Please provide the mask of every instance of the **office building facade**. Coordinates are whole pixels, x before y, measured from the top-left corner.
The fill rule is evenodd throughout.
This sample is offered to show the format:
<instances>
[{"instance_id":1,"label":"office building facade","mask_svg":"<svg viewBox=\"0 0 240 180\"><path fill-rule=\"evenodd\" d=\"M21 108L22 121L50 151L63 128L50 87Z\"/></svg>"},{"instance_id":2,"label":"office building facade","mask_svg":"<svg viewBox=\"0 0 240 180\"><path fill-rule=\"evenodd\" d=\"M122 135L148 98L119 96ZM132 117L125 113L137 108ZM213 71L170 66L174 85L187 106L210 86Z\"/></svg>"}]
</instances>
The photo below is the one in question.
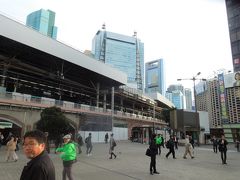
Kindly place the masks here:
<instances>
[{"instance_id":1,"label":"office building facade","mask_svg":"<svg viewBox=\"0 0 240 180\"><path fill-rule=\"evenodd\" d=\"M229 31L230 35L231 46L232 54L232 59L234 72L240 71L240 1L238 0L225 0L226 4L228 20Z\"/></svg>"},{"instance_id":2,"label":"office building facade","mask_svg":"<svg viewBox=\"0 0 240 180\"><path fill-rule=\"evenodd\" d=\"M240 138L240 81L236 81L235 78L236 74L240 73L240 72L230 73L226 74L222 73L218 74L216 77L207 80L206 85L202 86L202 90L200 92L198 87L196 91L197 93L196 97L197 99L197 109L205 111L207 107L210 126L210 131L212 136L213 135L220 137L223 133L229 142L236 142L236 140Z\"/></svg>"},{"instance_id":3,"label":"office building facade","mask_svg":"<svg viewBox=\"0 0 240 180\"><path fill-rule=\"evenodd\" d=\"M157 59L159 60L150 61L152 62L145 63L145 89L147 93L156 92L158 92L164 96L165 96L166 87L165 84L165 77L164 64L164 60L162 59Z\"/></svg>"},{"instance_id":4,"label":"office building facade","mask_svg":"<svg viewBox=\"0 0 240 180\"><path fill-rule=\"evenodd\" d=\"M126 73L128 78L128 86L142 90L143 90L144 85L143 81L144 77L144 44L136 36L128 36L115 33L111 32L105 30L105 26L103 26L103 29L98 31L93 39L92 44L92 52L95 58L96 59L110 65L111 66L120 70L121 71Z\"/></svg>"},{"instance_id":5,"label":"office building facade","mask_svg":"<svg viewBox=\"0 0 240 180\"><path fill-rule=\"evenodd\" d=\"M193 109L192 106L192 101L193 103L192 98L192 93L191 89L185 88L184 91L185 99L186 105L185 103L185 108L184 109L188 110L192 110Z\"/></svg>"},{"instance_id":6,"label":"office building facade","mask_svg":"<svg viewBox=\"0 0 240 180\"><path fill-rule=\"evenodd\" d=\"M55 12L48 10L41 9L37 11L31 13L27 16L26 25L38 31L43 34L52 38L55 39L57 38L57 28L58 27L54 26L55 22Z\"/></svg>"}]
</instances>

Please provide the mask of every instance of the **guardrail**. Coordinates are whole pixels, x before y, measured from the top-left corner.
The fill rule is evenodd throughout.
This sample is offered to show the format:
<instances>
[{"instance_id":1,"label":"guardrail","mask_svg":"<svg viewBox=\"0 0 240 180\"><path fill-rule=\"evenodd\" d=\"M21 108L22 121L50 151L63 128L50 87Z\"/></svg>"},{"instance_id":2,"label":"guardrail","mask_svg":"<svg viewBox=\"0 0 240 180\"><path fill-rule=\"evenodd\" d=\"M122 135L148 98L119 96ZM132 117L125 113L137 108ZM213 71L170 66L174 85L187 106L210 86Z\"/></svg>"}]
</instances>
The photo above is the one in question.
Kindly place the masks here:
<instances>
[{"instance_id":1,"label":"guardrail","mask_svg":"<svg viewBox=\"0 0 240 180\"><path fill-rule=\"evenodd\" d=\"M53 106L56 106L61 108L66 111L79 112L87 112L92 113L105 114L112 115L111 110L112 109L105 109L101 107L92 106L84 104L80 104L72 102L67 101L63 101L57 100L50 98L33 96L28 94L23 94L15 92L7 92L5 93L0 93L0 103L2 104L6 104L28 106L34 107L45 108ZM120 111L114 111L113 116L116 117L123 117L131 119L136 119L146 121L154 121L159 123L166 124L165 122L159 119L137 114L124 112Z\"/></svg>"}]
</instances>

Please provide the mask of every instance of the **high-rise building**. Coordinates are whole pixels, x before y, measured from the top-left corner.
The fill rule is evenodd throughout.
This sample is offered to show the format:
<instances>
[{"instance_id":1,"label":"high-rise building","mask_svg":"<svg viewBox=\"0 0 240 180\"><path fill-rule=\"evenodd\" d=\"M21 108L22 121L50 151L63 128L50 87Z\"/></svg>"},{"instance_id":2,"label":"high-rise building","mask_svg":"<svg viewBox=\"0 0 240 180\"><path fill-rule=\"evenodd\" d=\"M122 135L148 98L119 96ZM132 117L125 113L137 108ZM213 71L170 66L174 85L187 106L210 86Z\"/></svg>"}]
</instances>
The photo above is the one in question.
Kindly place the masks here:
<instances>
[{"instance_id":1,"label":"high-rise building","mask_svg":"<svg viewBox=\"0 0 240 180\"><path fill-rule=\"evenodd\" d=\"M171 101L176 107L176 108L180 109L184 109L185 108L185 104L184 87L180 84L176 84L174 85L169 85L165 94L165 97Z\"/></svg>"},{"instance_id":2,"label":"high-rise building","mask_svg":"<svg viewBox=\"0 0 240 180\"><path fill-rule=\"evenodd\" d=\"M187 110L193 110L192 105L192 101L193 103L192 98L192 93L191 89L186 88L184 89L185 103L186 101L185 108Z\"/></svg>"},{"instance_id":3,"label":"high-rise building","mask_svg":"<svg viewBox=\"0 0 240 180\"><path fill-rule=\"evenodd\" d=\"M182 91L180 92L184 93L184 89L183 85L179 84L175 84L173 85L169 85L169 87L167 89L168 92L171 92L177 90Z\"/></svg>"},{"instance_id":4,"label":"high-rise building","mask_svg":"<svg viewBox=\"0 0 240 180\"><path fill-rule=\"evenodd\" d=\"M240 71L240 22L240 1L238 0L225 0L226 4L228 20L229 31L230 35L231 46L232 54L232 59L234 72Z\"/></svg>"},{"instance_id":5,"label":"high-rise building","mask_svg":"<svg viewBox=\"0 0 240 180\"><path fill-rule=\"evenodd\" d=\"M40 9L40 10L33 12L27 16L26 25L38 31L43 34L52 38L55 39L57 38L57 28L58 27L54 26L55 22L55 12L48 10Z\"/></svg>"},{"instance_id":6,"label":"high-rise building","mask_svg":"<svg viewBox=\"0 0 240 180\"><path fill-rule=\"evenodd\" d=\"M196 85L196 104L197 108L196 106L197 111L206 111L206 112L208 111L208 107L207 103L208 99L207 94L207 82L205 81L204 81L200 82L200 83Z\"/></svg>"},{"instance_id":7,"label":"high-rise building","mask_svg":"<svg viewBox=\"0 0 240 180\"><path fill-rule=\"evenodd\" d=\"M165 78L164 65L164 61L163 59L159 59L157 60L156 60L149 62L145 64L145 85L146 89L145 89L147 93L154 92L158 92L164 96L165 96L165 90L166 92L165 85Z\"/></svg>"},{"instance_id":8,"label":"high-rise building","mask_svg":"<svg viewBox=\"0 0 240 180\"><path fill-rule=\"evenodd\" d=\"M177 109L184 109L184 96L182 92L178 90L176 90L172 92L172 101L174 105L175 105Z\"/></svg>"},{"instance_id":9,"label":"high-rise building","mask_svg":"<svg viewBox=\"0 0 240 180\"><path fill-rule=\"evenodd\" d=\"M92 52L95 58L96 59L112 66L126 73L128 78L128 86L142 90L143 90L144 68L144 44L137 37L135 32L133 36L128 36L115 33L111 32L105 30L105 25L103 25L103 28L97 32L92 42Z\"/></svg>"}]
</instances>

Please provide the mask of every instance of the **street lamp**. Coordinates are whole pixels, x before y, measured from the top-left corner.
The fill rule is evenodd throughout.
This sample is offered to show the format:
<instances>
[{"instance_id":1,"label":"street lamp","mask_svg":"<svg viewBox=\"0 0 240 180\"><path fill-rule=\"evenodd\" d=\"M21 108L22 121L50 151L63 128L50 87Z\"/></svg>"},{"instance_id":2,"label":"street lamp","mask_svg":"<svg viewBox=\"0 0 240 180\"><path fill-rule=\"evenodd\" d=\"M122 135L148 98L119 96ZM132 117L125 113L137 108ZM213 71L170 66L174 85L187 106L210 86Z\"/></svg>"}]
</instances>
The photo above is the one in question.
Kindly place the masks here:
<instances>
[{"instance_id":1,"label":"street lamp","mask_svg":"<svg viewBox=\"0 0 240 180\"><path fill-rule=\"evenodd\" d=\"M206 81L206 79L202 78L198 79L197 76L198 76L202 73L200 72L199 71L196 75L191 78L181 79L177 79L177 81L188 80L192 80L193 82L194 88L193 86L194 95L194 99L195 113L195 117L196 123L198 119L197 118L197 107L196 96L196 92L195 81L197 80ZM199 136L198 138L198 145L199 143Z\"/></svg>"}]
</instances>

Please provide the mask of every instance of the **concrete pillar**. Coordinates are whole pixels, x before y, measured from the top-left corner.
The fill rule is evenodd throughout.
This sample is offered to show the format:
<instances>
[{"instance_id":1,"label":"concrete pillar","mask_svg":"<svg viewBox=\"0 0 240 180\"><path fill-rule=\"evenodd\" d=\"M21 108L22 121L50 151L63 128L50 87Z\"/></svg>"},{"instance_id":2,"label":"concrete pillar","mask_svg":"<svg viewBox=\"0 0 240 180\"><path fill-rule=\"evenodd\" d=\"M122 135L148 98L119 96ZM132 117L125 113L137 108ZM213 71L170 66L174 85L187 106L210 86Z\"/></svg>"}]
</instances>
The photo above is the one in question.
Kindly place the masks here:
<instances>
[{"instance_id":1,"label":"concrete pillar","mask_svg":"<svg viewBox=\"0 0 240 180\"><path fill-rule=\"evenodd\" d=\"M106 92L104 92L104 94L103 107L104 111L106 111Z\"/></svg>"},{"instance_id":2,"label":"concrete pillar","mask_svg":"<svg viewBox=\"0 0 240 180\"><path fill-rule=\"evenodd\" d=\"M112 87L111 98L111 110L112 124L112 130L113 132L114 122L113 123L114 116L114 87Z\"/></svg>"},{"instance_id":3,"label":"concrete pillar","mask_svg":"<svg viewBox=\"0 0 240 180\"><path fill-rule=\"evenodd\" d=\"M97 83L97 87L96 91L97 91L96 103L96 107L99 107L99 95L100 83Z\"/></svg>"}]
</instances>

